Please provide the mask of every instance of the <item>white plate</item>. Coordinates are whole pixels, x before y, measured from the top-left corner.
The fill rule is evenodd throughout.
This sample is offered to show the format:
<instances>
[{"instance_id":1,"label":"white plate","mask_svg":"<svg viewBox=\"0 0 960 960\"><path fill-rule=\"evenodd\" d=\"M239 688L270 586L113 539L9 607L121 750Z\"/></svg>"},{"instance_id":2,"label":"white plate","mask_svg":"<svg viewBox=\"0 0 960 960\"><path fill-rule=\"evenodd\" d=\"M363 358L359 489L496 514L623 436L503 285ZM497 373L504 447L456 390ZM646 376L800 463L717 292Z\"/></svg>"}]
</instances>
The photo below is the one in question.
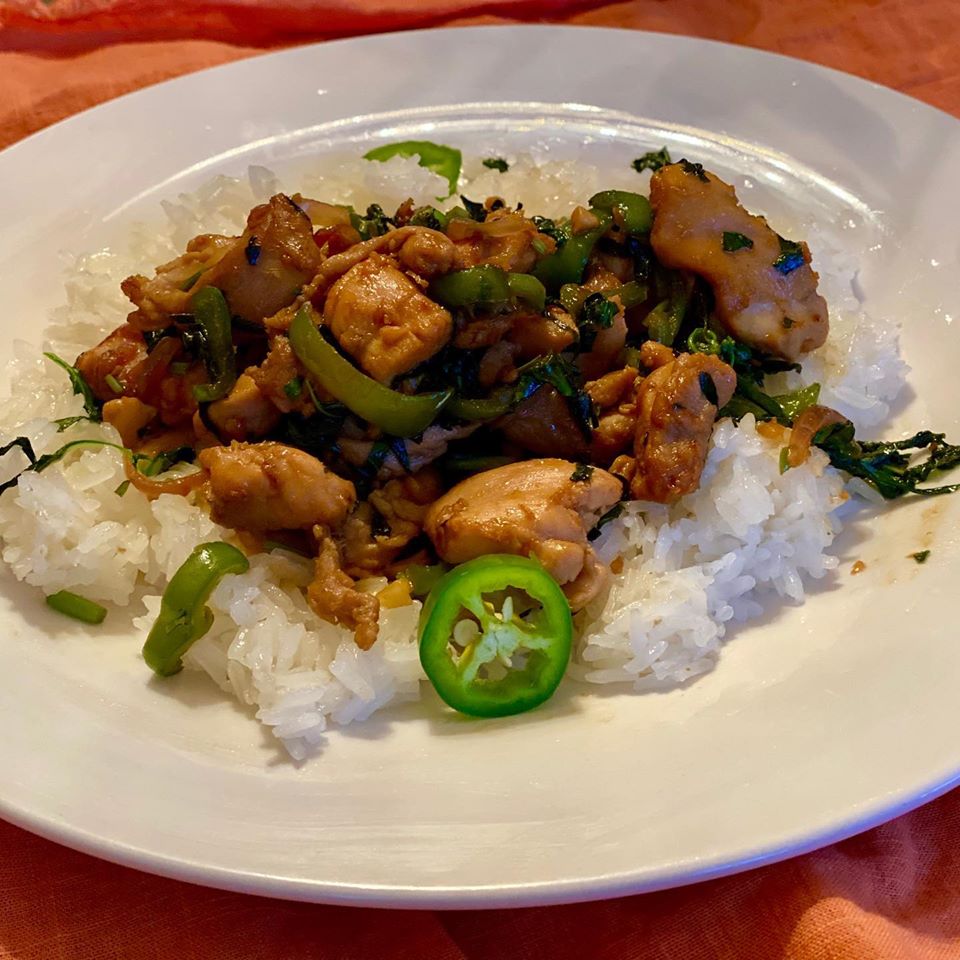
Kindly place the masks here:
<instances>
[{"instance_id":1,"label":"white plate","mask_svg":"<svg viewBox=\"0 0 960 960\"><path fill-rule=\"evenodd\" d=\"M782 609L732 637L714 673L667 696L563 692L544 709L510 721L460 722L427 705L331 734L324 756L300 768L281 760L251 719L198 677L151 683L130 637L91 633L45 611L36 592L5 581L0 602L5 669L0 677L0 812L13 822L77 848L143 869L217 886L292 898L371 905L457 907L560 902L655 889L727 873L804 851L891 817L948 788L960 772L960 644L956 639L959 497L902 503L875 521L854 523L840 542L841 572L801 609ZM37 332L45 308L58 302L59 251L98 248L169 196L218 172L242 174L249 162L281 165L332 143L429 136L486 155L546 140L555 154L616 165L664 143L729 175L751 176L759 203L825 221L861 261L859 280L873 313L901 318L916 398L904 408L898 427L935 426L958 433L956 372L960 365L957 225L960 221L960 123L930 108L847 75L747 49L660 35L546 26L404 33L305 47L192 75L124 97L44 131L0 155L4 216L0 253L3 341ZM933 553L922 568L904 556L925 546ZM865 559L868 571L851 580L854 558Z\"/></svg>"}]
</instances>

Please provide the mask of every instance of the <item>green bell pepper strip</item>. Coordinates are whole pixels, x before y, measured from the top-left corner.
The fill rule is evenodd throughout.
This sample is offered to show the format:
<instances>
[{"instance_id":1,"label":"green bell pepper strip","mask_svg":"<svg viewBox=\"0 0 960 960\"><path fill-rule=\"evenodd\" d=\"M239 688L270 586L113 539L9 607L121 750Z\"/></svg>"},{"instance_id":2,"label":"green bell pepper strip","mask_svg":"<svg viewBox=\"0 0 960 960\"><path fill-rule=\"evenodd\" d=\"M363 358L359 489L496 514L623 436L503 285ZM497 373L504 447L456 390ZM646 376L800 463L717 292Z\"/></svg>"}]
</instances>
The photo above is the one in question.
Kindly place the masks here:
<instances>
[{"instance_id":1,"label":"green bell pepper strip","mask_svg":"<svg viewBox=\"0 0 960 960\"><path fill-rule=\"evenodd\" d=\"M207 286L200 289L191 299L191 311L198 326L204 331L208 352L206 359L207 370L212 382L193 386L193 393L198 402L211 402L224 398L236 383L235 352L232 339L232 324L231 315L223 294L217 287Z\"/></svg>"},{"instance_id":2,"label":"green bell pepper strip","mask_svg":"<svg viewBox=\"0 0 960 960\"><path fill-rule=\"evenodd\" d=\"M428 292L433 299L449 308L461 308L482 305L490 306L507 303L512 299L524 302L539 312L544 309L546 297L546 291L538 279L528 274L508 273L492 265L482 265L447 274L432 282Z\"/></svg>"},{"instance_id":3,"label":"green bell pepper strip","mask_svg":"<svg viewBox=\"0 0 960 960\"><path fill-rule=\"evenodd\" d=\"M538 313L544 311L546 299L546 291L541 281L529 274L519 273L508 273L507 278L508 287L511 295L517 300L525 303Z\"/></svg>"},{"instance_id":4,"label":"green bell pepper strip","mask_svg":"<svg viewBox=\"0 0 960 960\"><path fill-rule=\"evenodd\" d=\"M672 346L679 332L692 297L694 288L694 277L686 275L670 274L668 281L668 296L655 306L643 321L646 327L650 338L667 346Z\"/></svg>"},{"instance_id":5,"label":"green bell pepper strip","mask_svg":"<svg viewBox=\"0 0 960 960\"><path fill-rule=\"evenodd\" d=\"M404 157L418 156L418 165L446 178L449 186L448 197L456 191L459 179L462 161L462 156L460 150L428 141L416 141L412 140L379 146L364 154L364 159L383 162L397 156Z\"/></svg>"},{"instance_id":6,"label":"green bell pepper strip","mask_svg":"<svg viewBox=\"0 0 960 960\"><path fill-rule=\"evenodd\" d=\"M96 602L67 590L62 590L46 597L46 604L56 611L79 621L90 624L100 624L105 618L107 614L106 608Z\"/></svg>"},{"instance_id":7,"label":"green bell pepper strip","mask_svg":"<svg viewBox=\"0 0 960 960\"><path fill-rule=\"evenodd\" d=\"M295 354L313 379L357 416L396 437L411 437L423 432L434 420L453 395L453 388L441 392L412 395L401 394L368 377L337 351L323 336L315 325L313 307L305 303L298 311L289 330L289 340Z\"/></svg>"},{"instance_id":8,"label":"green bell pepper strip","mask_svg":"<svg viewBox=\"0 0 960 960\"><path fill-rule=\"evenodd\" d=\"M166 677L177 673L182 667L181 658L194 642L206 634L213 622L213 614L205 604L214 589L226 574L247 572L250 563L240 550L224 542L210 542L197 546L172 577L163 594L160 611L143 647L142 654L145 661L156 674Z\"/></svg>"},{"instance_id":9,"label":"green bell pepper strip","mask_svg":"<svg viewBox=\"0 0 960 960\"><path fill-rule=\"evenodd\" d=\"M633 235L649 233L652 226L653 217L651 207L646 197L632 192L619 190L607 190L594 195L589 202L592 209L618 214L627 233Z\"/></svg>"},{"instance_id":10,"label":"green bell pepper strip","mask_svg":"<svg viewBox=\"0 0 960 960\"><path fill-rule=\"evenodd\" d=\"M548 700L562 680L570 657L573 631L570 606L558 584L536 560L510 555L488 555L458 565L436 583L425 602L420 617L420 659L426 675L441 698L458 712L479 717L509 716L529 710ZM525 592L539 607L525 619L513 615L513 602L509 594L498 614L485 596L508 590ZM480 626L477 634L459 654L453 644L455 626L465 616ZM482 668L497 661L507 672L500 678L481 677ZM525 664L519 668L509 665L516 654L522 654Z\"/></svg>"},{"instance_id":11,"label":"green bell pepper strip","mask_svg":"<svg viewBox=\"0 0 960 960\"><path fill-rule=\"evenodd\" d=\"M649 295L647 285L634 280L615 288L611 288L599 291L606 298L617 297L624 308L628 309L645 301ZM576 284L571 283L562 285L559 292L559 299L564 309L574 317L578 315L583 303L593 291L588 291Z\"/></svg>"},{"instance_id":12,"label":"green bell pepper strip","mask_svg":"<svg viewBox=\"0 0 960 960\"><path fill-rule=\"evenodd\" d=\"M495 419L507 413L513 407L515 390L511 387L505 387L494 391L488 398L473 398L453 397L445 407L445 412L460 419L471 421L486 421Z\"/></svg>"},{"instance_id":13,"label":"green bell pepper strip","mask_svg":"<svg viewBox=\"0 0 960 960\"><path fill-rule=\"evenodd\" d=\"M593 210L594 215L600 220L599 226L592 230L575 236L569 236L556 252L539 260L532 271L533 276L540 280L548 291L558 291L563 284L571 283L578 284L582 282L583 274L589 257L598 240L609 229L612 219L609 213Z\"/></svg>"}]
</instances>

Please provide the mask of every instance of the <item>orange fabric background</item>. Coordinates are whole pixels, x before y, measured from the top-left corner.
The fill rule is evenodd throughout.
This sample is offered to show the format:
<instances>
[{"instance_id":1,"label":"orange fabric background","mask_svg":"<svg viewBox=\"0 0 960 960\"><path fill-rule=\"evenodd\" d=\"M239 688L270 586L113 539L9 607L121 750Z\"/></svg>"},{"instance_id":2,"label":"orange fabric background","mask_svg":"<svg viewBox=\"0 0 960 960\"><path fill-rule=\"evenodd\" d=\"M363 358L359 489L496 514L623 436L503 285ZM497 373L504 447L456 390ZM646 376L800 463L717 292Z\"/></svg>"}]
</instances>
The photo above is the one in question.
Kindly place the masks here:
<instances>
[{"instance_id":1,"label":"orange fabric background","mask_svg":"<svg viewBox=\"0 0 960 960\"><path fill-rule=\"evenodd\" d=\"M743 875L670 892L576 906L481 913L386 912L285 903L214 891L149 876L79 855L0 822L0 960L368 960L581 960L748 958L752 960L945 960L960 957L960 790L912 814L817 853ZM298 0L216 2L203 0L0 0L0 147L95 103L164 78L289 44L410 26L539 20L657 30L709 37L781 52L857 73L960 116L960 2L953 0L806 0L802 3L767 0L632 0L602 5L566 0Z\"/></svg>"}]
</instances>

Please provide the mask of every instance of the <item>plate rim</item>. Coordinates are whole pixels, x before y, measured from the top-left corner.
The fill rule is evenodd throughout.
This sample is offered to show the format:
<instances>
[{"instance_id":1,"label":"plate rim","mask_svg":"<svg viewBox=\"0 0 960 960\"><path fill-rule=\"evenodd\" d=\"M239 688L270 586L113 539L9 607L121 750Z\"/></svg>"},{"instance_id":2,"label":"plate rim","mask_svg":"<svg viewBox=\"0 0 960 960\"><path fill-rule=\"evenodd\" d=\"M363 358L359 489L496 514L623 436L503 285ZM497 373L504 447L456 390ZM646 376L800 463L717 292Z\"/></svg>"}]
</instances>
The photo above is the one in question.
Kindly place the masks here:
<instances>
[{"instance_id":1,"label":"plate rim","mask_svg":"<svg viewBox=\"0 0 960 960\"><path fill-rule=\"evenodd\" d=\"M531 906L577 902L659 890L725 876L806 853L855 834L907 812L947 792L960 781L960 765L948 777L938 776L921 788L914 787L893 797L885 796L852 812L850 819L788 844L760 847L734 862L690 866L659 877L650 868L546 883L456 886L357 885L330 881L299 880L266 874L245 873L235 869L185 862L89 833L51 816L35 815L0 798L0 813L8 822L63 845L116 863L174 879L245 893L281 898L347 905L406 908L457 909L482 907ZM727 42L672 33L593 26L522 24L423 29L376 34L306 44L264 53L195 71L142 87L76 113L13 143L0 152L0 160L13 152L32 147L74 123L82 123L89 113L119 109L151 90L189 84L201 75L241 68L249 61L283 57L310 49L321 52L333 45L372 44L415 35L451 35L479 32L553 32L592 31L697 47L705 44L735 50L738 56L785 62L816 72L825 71L851 83L903 99L913 110L932 111L960 125L954 115L882 84L823 65L764 50Z\"/></svg>"}]
</instances>

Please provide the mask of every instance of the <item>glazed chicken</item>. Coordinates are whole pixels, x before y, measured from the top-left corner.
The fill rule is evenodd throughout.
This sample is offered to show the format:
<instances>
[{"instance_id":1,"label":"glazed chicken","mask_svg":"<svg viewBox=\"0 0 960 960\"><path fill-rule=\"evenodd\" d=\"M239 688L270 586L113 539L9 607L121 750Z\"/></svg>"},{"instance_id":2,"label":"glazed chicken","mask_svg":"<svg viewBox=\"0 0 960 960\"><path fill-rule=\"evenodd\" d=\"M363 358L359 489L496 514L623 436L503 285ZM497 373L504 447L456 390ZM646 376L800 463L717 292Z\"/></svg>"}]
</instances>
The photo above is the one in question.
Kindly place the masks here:
<instances>
[{"instance_id":1,"label":"glazed chicken","mask_svg":"<svg viewBox=\"0 0 960 960\"><path fill-rule=\"evenodd\" d=\"M339 528L356 502L355 485L328 470L320 461L301 450L273 442L251 444L234 442L228 446L213 447L200 451L198 461L209 473L209 499L212 518L218 523L240 529L253 531L306 529L318 525L328 528Z\"/></svg>"},{"instance_id":2,"label":"glazed chicken","mask_svg":"<svg viewBox=\"0 0 960 960\"><path fill-rule=\"evenodd\" d=\"M452 331L452 319L449 312L425 295L416 284L388 259L379 254L374 254L352 268L333 284L327 295L324 308L324 321L345 351L357 360L360 367L378 381L386 383L432 356L447 342Z\"/></svg>"},{"instance_id":3,"label":"glazed chicken","mask_svg":"<svg viewBox=\"0 0 960 960\"><path fill-rule=\"evenodd\" d=\"M586 534L621 497L623 487L615 476L599 468L585 468L583 479L577 479L578 464L558 459L538 459L512 464L483 472L462 481L437 500L427 512L425 529L440 557L454 565L492 552L536 557L564 589L573 609L583 607L601 591L609 571L597 560Z\"/></svg>"},{"instance_id":4,"label":"glazed chicken","mask_svg":"<svg viewBox=\"0 0 960 960\"><path fill-rule=\"evenodd\" d=\"M255 324L274 314L293 300L316 273L322 261L321 252L314 241L311 221L289 197L279 193L267 203L254 208L249 215L244 233L238 238L199 237L189 245L185 257L159 268L153 281L138 275L125 280L121 287L137 308L129 317L130 322L142 330L162 328L169 324L171 315L188 312L190 297L203 286L216 286L222 291L233 315ZM191 268L195 272L184 279L183 275Z\"/></svg>"},{"instance_id":5,"label":"glazed chicken","mask_svg":"<svg viewBox=\"0 0 960 960\"><path fill-rule=\"evenodd\" d=\"M641 382L638 398L638 414L632 459L624 457L615 462L612 469L629 479L631 496L635 499L671 503L698 488L718 410L730 400L736 386L736 373L717 357L703 354L682 354L659 367Z\"/></svg>"},{"instance_id":6,"label":"glazed chicken","mask_svg":"<svg viewBox=\"0 0 960 960\"><path fill-rule=\"evenodd\" d=\"M763 354L791 360L823 343L828 316L806 244L791 244L741 207L732 188L694 163L664 165L651 179L651 200L617 190L599 194L558 221L532 217L494 197L443 213L404 202L391 219L375 206L364 216L346 206L279 194L251 211L241 237L197 236L179 258L122 284L135 309L118 329L77 359L77 369L128 447L148 456L190 447L200 467L182 492L199 486L214 520L266 542L277 531L311 548L316 571L306 597L317 615L351 629L364 650L376 641L381 603L357 581L395 576L413 563L442 568L494 552L533 557L557 580L575 611L601 594L611 573L591 547L598 523L622 498L673 504L698 488L716 419L737 389L737 373L718 356L721 329ZM338 390L321 356L299 356L287 334L296 314L308 302L367 390L364 404ZM229 355L216 358L190 312L193 294L207 285L221 290L233 319ZM430 414L403 430L404 416L383 417L376 409L414 395ZM814 408L793 435L797 464L824 415ZM197 400L224 369L230 374L212 402ZM709 353L690 352L694 328L711 344ZM133 482L150 497L149 479L135 474ZM624 211L633 204L631 235Z\"/></svg>"},{"instance_id":7,"label":"glazed chicken","mask_svg":"<svg viewBox=\"0 0 960 960\"><path fill-rule=\"evenodd\" d=\"M658 259L667 267L692 271L709 282L715 295L718 317L729 332L747 344L791 361L825 343L828 332L827 302L817 292L818 274L810 267L810 251L805 243L794 244L782 240L762 217L751 215L738 202L734 188L697 165L684 162L664 166L651 177L650 200L655 216L650 241Z\"/></svg>"}]
</instances>

